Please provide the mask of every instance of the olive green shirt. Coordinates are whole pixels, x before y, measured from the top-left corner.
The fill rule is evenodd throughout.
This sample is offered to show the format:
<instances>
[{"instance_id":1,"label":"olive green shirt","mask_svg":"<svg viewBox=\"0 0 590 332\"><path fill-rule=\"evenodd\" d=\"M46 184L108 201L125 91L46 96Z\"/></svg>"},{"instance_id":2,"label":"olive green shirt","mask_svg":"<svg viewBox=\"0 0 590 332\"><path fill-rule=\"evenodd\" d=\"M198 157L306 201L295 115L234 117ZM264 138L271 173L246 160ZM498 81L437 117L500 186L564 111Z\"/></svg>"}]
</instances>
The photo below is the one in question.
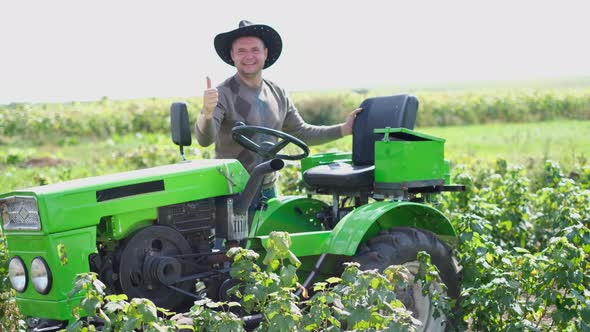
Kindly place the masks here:
<instances>
[{"instance_id":1,"label":"olive green shirt","mask_svg":"<svg viewBox=\"0 0 590 332\"><path fill-rule=\"evenodd\" d=\"M262 157L244 148L234 141L231 136L231 130L237 122L242 122L248 125L260 126L283 131L300 139L309 145L321 144L341 137L341 125L323 126L316 126L305 123L286 92L271 81L264 80L259 88L250 87L243 83L237 73L218 86L218 103L213 112L211 119L205 119L202 109L199 121L195 129L197 141L200 145L205 146L215 143L216 158L234 158L239 160L249 173L256 165L263 161ZM261 134L253 135L252 140L259 144L265 141L277 142L276 138Z\"/></svg>"}]
</instances>

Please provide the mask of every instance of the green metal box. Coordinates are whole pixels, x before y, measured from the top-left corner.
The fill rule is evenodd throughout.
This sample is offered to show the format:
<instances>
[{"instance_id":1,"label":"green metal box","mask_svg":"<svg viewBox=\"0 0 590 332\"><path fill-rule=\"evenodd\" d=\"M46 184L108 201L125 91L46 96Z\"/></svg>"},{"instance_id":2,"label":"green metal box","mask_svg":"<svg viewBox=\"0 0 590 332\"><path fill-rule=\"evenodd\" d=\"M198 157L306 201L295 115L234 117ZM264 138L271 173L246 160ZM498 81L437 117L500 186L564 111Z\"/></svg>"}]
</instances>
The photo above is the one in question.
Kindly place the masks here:
<instances>
[{"instance_id":1,"label":"green metal box","mask_svg":"<svg viewBox=\"0 0 590 332\"><path fill-rule=\"evenodd\" d=\"M384 138L375 142L375 189L393 190L440 185L444 184L448 171L448 165L444 159L444 139L417 132L406 128L386 128L382 129L375 129L373 132Z\"/></svg>"}]
</instances>

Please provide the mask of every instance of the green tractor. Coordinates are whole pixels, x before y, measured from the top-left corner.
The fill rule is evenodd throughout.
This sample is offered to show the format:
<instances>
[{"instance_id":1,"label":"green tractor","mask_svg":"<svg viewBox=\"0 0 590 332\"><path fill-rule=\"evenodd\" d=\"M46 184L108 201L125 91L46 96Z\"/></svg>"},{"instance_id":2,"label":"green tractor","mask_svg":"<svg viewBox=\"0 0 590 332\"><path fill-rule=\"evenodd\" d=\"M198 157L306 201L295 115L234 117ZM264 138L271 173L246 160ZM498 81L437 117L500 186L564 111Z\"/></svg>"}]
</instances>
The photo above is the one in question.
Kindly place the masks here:
<instances>
[{"instance_id":1,"label":"green tractor","mask_svg":"<svg viewBox=\"0 0 590 332\"><path fill-rule=\"evenodd\" d=\"M68 297L77 273L96 272L110 293L125 293L131 298L148 298L159 306L172 309L185 307L197 296L193 293L196 280L204 282L212 299L222 298L233 284L229 274L227 249L232 246L242 246L264 254L271 231L289 232L292 242L291 250L302 263L299 272L306 288L322 278L339 274L345 261L358 261L363 269L383 269L392 264L404 264L412 273L417 271L416 253L426 250L439 270L449 296L457 299L460 291L459 278L451 247L456 234L447 217L427 203L432 196L443 191L457 191L465 188L449 184L450 165L444 158L444 140L413 131L419 101L409 94L365 99L354 126L352 153L329 153L310 156L307 145L291 135L271 129L240 124L231 132L236 142L266 159L250 175L235 159L185 160L183 147L191 145L191 128L185 103L174 103L171 108L171 128L173 142L180 146L182 161L176 164L17 190L0 195L0 214L9 252L9 277L20 312L27 317L30 329L40 331L58 330L73 320L72 309L80 303L81 296ZM284 160L301 160L301 170L308 195L303 197L260 198L261 183L265 175L278 171L284 166ZM405 304L423 324L425 330L442 330L444 317L435 317L429 300L416 285L404 299ZM280 154L281 150L291 142L302 152L295 155ZM260 135L274 138L257 144ZM220 246L215 239L224 239L225 246ZM313 195L326 195L321 201Z\"/></svg>"}]
</instances>

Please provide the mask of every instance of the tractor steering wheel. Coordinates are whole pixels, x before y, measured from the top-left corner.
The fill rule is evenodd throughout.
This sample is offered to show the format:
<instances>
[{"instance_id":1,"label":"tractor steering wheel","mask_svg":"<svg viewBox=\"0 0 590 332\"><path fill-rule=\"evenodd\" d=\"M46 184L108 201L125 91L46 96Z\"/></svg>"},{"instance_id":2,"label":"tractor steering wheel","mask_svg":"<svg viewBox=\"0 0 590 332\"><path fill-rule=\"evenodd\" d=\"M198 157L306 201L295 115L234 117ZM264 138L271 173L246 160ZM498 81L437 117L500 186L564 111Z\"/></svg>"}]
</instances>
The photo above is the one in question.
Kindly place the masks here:
<instances>
[{"instance_id":1,"label":"tractor steering wheel","mask_svg":"<svg viewBox=\"0 0 590 332\"><path fill-rule=\"evenodd\" d=\"M243 147L256 153L266 159L277 158L287 160L299 160L309 156L309 148L304 142L295 137L284 132L264 127L239 124L232 128L232 138ZM246 137L247 135L258 134L265 134L279 139L278 143L274 143L266 141L259 144ZM294 155L280 154L277 153L290 143L292 143L301 149L303 153Z\"/></svg>"}]
</instances>

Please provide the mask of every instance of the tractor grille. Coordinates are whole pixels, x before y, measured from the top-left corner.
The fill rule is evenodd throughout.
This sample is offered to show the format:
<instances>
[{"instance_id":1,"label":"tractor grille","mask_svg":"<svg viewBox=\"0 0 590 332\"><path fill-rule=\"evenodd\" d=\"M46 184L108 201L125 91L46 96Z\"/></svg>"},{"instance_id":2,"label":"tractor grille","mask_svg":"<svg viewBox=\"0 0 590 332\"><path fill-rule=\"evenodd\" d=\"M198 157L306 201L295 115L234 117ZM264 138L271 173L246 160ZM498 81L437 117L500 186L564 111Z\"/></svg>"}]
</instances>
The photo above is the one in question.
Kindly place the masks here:
<instances>
[{"instance_id":1,"label":"tractor grille","mask_svg":"<svg viewBox=\"0 0 590 332\"><path fill-rule=\"evenodd\" d=\"M167 225L173 227L181 233L185 235L204 232L208 232L214 227L215 215L215 201L212 197L207 199L197 200L178 204L160 207L158 210L158 223L162 225Z\"/></svg>"}]
</instances>

